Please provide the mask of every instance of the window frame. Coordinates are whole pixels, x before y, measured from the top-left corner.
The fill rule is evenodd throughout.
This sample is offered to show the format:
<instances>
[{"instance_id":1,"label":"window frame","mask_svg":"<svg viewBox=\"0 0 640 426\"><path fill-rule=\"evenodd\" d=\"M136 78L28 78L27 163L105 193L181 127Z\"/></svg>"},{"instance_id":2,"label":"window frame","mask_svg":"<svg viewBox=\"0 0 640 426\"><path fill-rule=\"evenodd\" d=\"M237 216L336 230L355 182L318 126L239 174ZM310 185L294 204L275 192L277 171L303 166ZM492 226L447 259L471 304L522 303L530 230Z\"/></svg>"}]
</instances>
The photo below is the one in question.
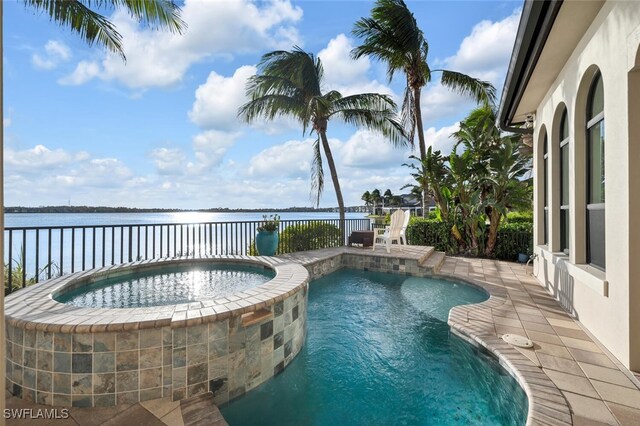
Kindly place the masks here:
<instances>
[{"instance_id":1,"label":"window frame","mask_svg":"<svg viewBox=\"0 0 640 426\"><path fill-rule=\"evenodd\" d=\"M549 235L550 231L549 222L549 205L548 201L549 195L549 184L548 180L549 168L549 159L548 138L546 130L545 131L543 142L543 188L543 225L544 227L543 244L549 246Z\"/></svg>"},{"instance_id":2,"label":"window frame","mask_svg":"<svg viewBox=\"0 0 640 426\"><path fill-rule=\"evenodd\" d=\"M605 202L591 203L592 187L592 142L591 130L596 126L600 124L604 133L605 125L604 102L604 87L601 74L599 71L594 74L590 84L587 98L586 111L586 124L585 128L586 134L586 186L586 236L586 260L589 265L602 271L606 271L606 244L604 247L605 256L602 260L602 265L594 262L592 256L591 227L590 212L594 211L605 211L606 195L606 191L602 197ZM602 88L603 104L603 109L593 117L590 116L598 82ZM604 179L604 152L602 152L602 158L599 160L603 163L602 176L606 186L606 182ZM602 223L603 232L606 234L606 230L605 223ZM606 142L603 137L602 144L602 151L604 151L604 145Z\"/></svg>"},{"instance_id":3,"label":"window frame","mask_svg":"<svg viewBox=\"0 0 640 426\"><path fill-rule=\"evenodd\" d=\"M563 195L565 190L564 185L564 174L567 173L567 186L566 190L570 192L570 185L568 184L570 173L569 161L566 171L564 165L564 156L566 155L570 161L569 145L570 141L570 135L568 127L569 124L568 111L565 106L559 124L559 157L560 179L560 209L559 213L560 221L560 250L569 256L570 252L570 226L569 222L570 208L569 196L563 201ZM566 135L563 134L566 126ZM563 221L563 216L565 216L566 222ZM566 153L563 151L566 146ZM566 200L566 204L562 203Z\"/></svg>"}]
</instances>

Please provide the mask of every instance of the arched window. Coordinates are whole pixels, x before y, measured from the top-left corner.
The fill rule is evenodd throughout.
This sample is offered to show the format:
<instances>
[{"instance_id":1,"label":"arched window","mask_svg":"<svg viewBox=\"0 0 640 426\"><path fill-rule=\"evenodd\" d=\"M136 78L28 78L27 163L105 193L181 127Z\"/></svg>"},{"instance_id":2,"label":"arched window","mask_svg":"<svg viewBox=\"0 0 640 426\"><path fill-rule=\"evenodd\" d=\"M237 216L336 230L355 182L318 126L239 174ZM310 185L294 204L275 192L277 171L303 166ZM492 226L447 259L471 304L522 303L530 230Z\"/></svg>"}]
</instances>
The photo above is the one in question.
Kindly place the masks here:
<instances>
[{"instance_id":1,"label":"arched window","mask_svg":"<svg viewBox=\"0 0 640 426\"><path fill-rule=\"evenodd\" d=\"M567 112L565 108L560 121L559 135L560 143L560 183L560 250L569 255L569 216L570 212L569 203L569 128Z\"/></svg>"},{"instance_id":2,"label":"arched window","mask_svg":"<svg viewBox=\"0 0 640 426\"><path fill-rule=\"evenodd\" d=\"M548 141L546 132L544 136L543 147L543 175L544 189L543 194L544 216L544 239L543 243L548 245L549 241L549 221L548 190L549 153L548 150Z\"/></svg>"},{"instance_id":3,"label":"arched window","mask_svg":"<svg viewBox=\"0 0 640 426\"><path fill-rule=\"evenodd\" d=\"M586 196L587 202L587 263L605 270L605 185L604 120L604 99L602 78L600 73L596 73L590 87L587 105L587 160L587 192Z\"/></svg>"}]
</instances>

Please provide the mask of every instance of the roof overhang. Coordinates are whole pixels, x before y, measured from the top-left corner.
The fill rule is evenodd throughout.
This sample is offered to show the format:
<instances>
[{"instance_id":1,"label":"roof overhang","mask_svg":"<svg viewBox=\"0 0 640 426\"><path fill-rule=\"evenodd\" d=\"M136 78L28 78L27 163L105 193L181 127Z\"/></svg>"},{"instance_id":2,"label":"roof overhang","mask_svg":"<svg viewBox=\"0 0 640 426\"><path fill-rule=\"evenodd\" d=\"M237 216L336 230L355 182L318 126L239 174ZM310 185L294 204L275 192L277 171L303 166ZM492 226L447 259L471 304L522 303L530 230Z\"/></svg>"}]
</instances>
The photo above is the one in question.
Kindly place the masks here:
<instances>
[{"instance_id":1,"label":"roof overhang","mask_svg":"<svg viewBox=\"0 0 640 426\"><path fill-rule=\"evenodd\" d=\"M515 127L525 123L529 115L535 112L553 83L606 0L581 1L577 0L525 0L524 6L506 79L503 90L499 113L499 125L504 130L522 133L533 131Z\"/></svg>"}]
</instances>

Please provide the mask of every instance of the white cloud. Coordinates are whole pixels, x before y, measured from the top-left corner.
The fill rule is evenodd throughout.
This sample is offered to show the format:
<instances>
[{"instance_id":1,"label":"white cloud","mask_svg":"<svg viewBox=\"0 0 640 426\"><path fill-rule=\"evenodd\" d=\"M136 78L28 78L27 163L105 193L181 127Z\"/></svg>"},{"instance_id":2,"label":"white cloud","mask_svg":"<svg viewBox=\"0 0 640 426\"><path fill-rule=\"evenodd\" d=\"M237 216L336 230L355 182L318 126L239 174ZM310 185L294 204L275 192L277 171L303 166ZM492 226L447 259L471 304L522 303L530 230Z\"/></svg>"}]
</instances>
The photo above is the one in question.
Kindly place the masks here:
<instances>
[{"instance_id":1,"label":"white cloud","mask_svg":"<svg viewBox=\"0 0 640 426\"><path fill-rule=\"evenodd\" d=\"M463 112L468 112L475 106L474 102L468 98L460 95L443 86L438 82L429 86L422 92L421 101L421 108L424 126L446 117L456 116Z\"/></svg>"},{"instance_id":2,"label":"white cloud","mask_svg":"<svg viewBox=\"0 0 640 426\"><path fill-rule=\"evenodd\" d=\"M503 20L495 22L484 20L474 26L470 35L464 39L455 55L450 57L445 60L448 69L459 71L471 74L478 78L490 81L496 84L501 84L510 58L520 18L520 9Z\"/></svg>"},{"instance_id":3,"label":"white cloud","mask_svg":"<svg viewBox=\"0 0 640 426\"><path fill-rule=\"evenodd\" d=\"M153 160L160 175L168 175L183 174L186 164L186 156L182 150L175 148L172 149L168 148L159 148L152 151L150 155Z\"/></svg>"},{"instance_id":4,"label":"white cloud","mask_svg":"<svg viewBox=\"0 0 640 426\"><path fill-rule=\"evenodd\" d=\"M384 167L397 167L405 161L409 154L408 149L398 148L394 148L383 135L367 130L357 130L344 144L340 150L341 161L345 166L366 168L371 166Z\"/></svg>"},{"instance_id":5,"label":"white cloud","mask_svg":"<svg viewBox=\"0 0 640 426\"><path fill-rule=\"evenodd\" d=\"M9 117L3 117L3 127L6 128L10 127L11 123L11 118Z\"/></svg>"},{"instance_id":6,"label":"white cloud","mask_svg":"<svg viewBox=\"0 0 640 426\"><path fill-rule=\"evenodd\" d=\"M72 55L70 48L62 42L53 40L48 40L44 47L44 54L40 53L34 53L32 56L32 64L37 68L46 70L50 70L56 68L60 62L68 61Z\"/></svg>"},{"instance_id":7,"label":"white cloud","mask_svg":"<svg viewBox=\"0 0 640 426\"><path fill-rule=\"evenodd\" d=\"M30 149L19 151L9 148L5 149L5 161L7 169L34 173L39 170L49 170L67 165L75 161L82 161L88 158L87 152L80 152L73 154L67 152L61 149L51 150L43 145L37 145Z\"/></svg>"},{"instance_id":8,"label":"white cloud","mask_svg":"<svg viewBox=\"0 0 640 426\"><path fill-rule=\"evenodd\" d=\"M497 89L498 95L503 84L519 22L520 10L497 22L493 22L485 20L475 25L469 36L465 37L455 55L449 57L437 64L437 68L443 68L464 73L476 78L491 82ZM469 111L475 104L467 98L459 95L441 85L438 81L422 92L422 105L423 119L424 123L433 122L441 118L458 114L462 111Z\"/></svg>"},{"instance_id":9,"label":"white cloud","mask_svg":"<svg viewBox=\"0 0 640 426\"><path fill-rule=\"evenodd\" d=\"M256 73L256 68L252 66L242 66L236 70L232 77L224 77L213 71L209 74L207 81L197 88L195 94L196 99L189 114L190 120L202 128L214 128L222 130L230 130L238 128L241 123L237 116L238 108L247 101L245 90L247 80Z\"/></svg>"},{"instance_id":10,"label":"white cloud","mask_svg":"<svg viewBox=\"0 0 640 426\"><path fill-rule=\"evenodd\" d=\"M318 55L322 62L324 70L325 82L325 90L338 90L344 96L362 93L380 93L395 96L392 90L386 85L381 83L376 80L371 80L368 75L371 68L371 64L369 59L364 57L354 61L350 56L350 52L354 47L352 41L343 34L340 34L329 41L327 47L321 50Z\"/></svg>"},{"instance_id":11,"label":"white cloud","mask_svg":"<svg viewBox=\"0 0 640 426\"><path fill-rule=\"evenodd\" d=\"M83 84L88 81L92 79L100 74L100 69L99 65L95 62L85 61L80 61L72 73L58 80L58 83L64 85L78 85Z\"/></svg>"},{"instance_id":12,"label":"white cloud","mask_svg":"<svg viewBox=\"0 0 640 426\"><path fill-rule=\"evenodd\" d=\"M329 41L328 45L317 54L322 61L325 73L326 82L330 85L343 84L347 84L361 81L365 78L370 68L370 61L366 56L356 60L351 59L350 52L354 47L351 41L344 34L340 34Z\"/></svg>"},{"instance_id":13,"label":"white cloud","mask_svg":"<svg viewBox=\"0 0 640 426\"><path fill-rule=\"evenodd\" d=\"M235 143L240 134L237 132L227 132L215 130L209 130L196 135L193 139L193 147L197 163L194 165L199 172L203 168L211 167L220 165L226 153Z\"/></svg>"},{"instance_id":14,"label":"white cloud","mask_svg":"<svg viewBox=\"0 0 640 426\"><path fill-rule=\"evenodd\" d=\"M222 163L227 152L235 143L240 134L239 132L229 132L214 130L208 130L198 134L193 137L192 146L192 159L182 148L169 148L163 147L152 150L149 155L156 167L156 172L161 176L169 176L172 178L178 178L184 176L196 176L200 177L213 174Z\"/></svg>"},{"instance_id":15,"label":"white cloud","mask_svg":"<svg viewBox=\"0 0 640 426\"><path fill-rule=\"evenodd\" d=\"M408 170L400 165L408 161L409 149L394 149L382 136L367 130L358 130L345 141L333 138L329 139L346 205L359 204L362 192L378 187L390 188L395 193L401 193L400 188L411 180ZM251 179L260 179L267 182L279 182L299 189L301 197L309 193L310 187L310 174L313 138L303 140L292 140L267 148L250 159L248 167L247 177ZM322 205L336 205L335 196L327 164L323 165L325 176L325 188ZM434 131L435 139L440 140L447 131Z\"/></svg>"},{"instance_id":16,"label":"white cloud","mask_svg":"<svg viewBox=\"0 0 640 426\"><path fill-rule=\"evenodd\" d=\"M238 133L207 130L193 137L191 154L176 146L163 147L152 150L149 155L156 167L153 172L146 174L139 168L134 169L118 158L95 158L87 152L75 152L38 145L25 150L5 149L6 195L8 205L51 205L70 198L72 204L101 205L120 205L144 207L166 206L190 208L199 207L263 207L309 205L310 179L313 139L290 140L263 150L245 162L224 160L237 140ZM329 139L346 205L359 204L362 192L376 188L401 193L400 187L411 180L408 169L400 165L407 161L408 151L394 150L382 137L361 129L343 140ZM458 127L454 125L440 129L427 129L427 142L439 148L449 141L445 138ZM321 206L336 206L336 200L328 168L325 163L325 188Z\"/></svg>"},{"instance_id":17,"label":"white cloud","mask_svg":"<svg viewBox=\"0 0 640 426\"><path fill-rule=\"evenodd\" d=\"M33 205L56 204L62 199L72 198L80 204L104 205L106 200L116 201L111 191L126 192L127 182L134 177L133 172L121 161L115 158L91 158L90 154L84 151L72 152L61 149L50 149L43 145L37 145L32 148L24 150L5 149L6 198L10 204Z\"/></svg>"},{"instance_id":18,"label":"white cloud","mask_svg":"<svg viewBox=\"0 0 640 426\"><path fill-rule=\"evenodd\" d=\"M451 151L455 142L454 138L450 138L451 134L459 130L459 123L455 123L455 124L437 129L433 127L428 128L425 132L425 140L427 148L430 146L435 150L440 150L443 155L448 155Z\"/></svg>"},{"instance_id":19,"label":"white cloud","mask_svg":"<svg viewBox=\"0 0 640 426\"><path fill-rule=\"evenodd\" d=\"M86 162L81 163L77 169L73 170L74 176L78 177L82 184L94 187L110 187L114 186L114 182L123 182L132 177L133 173L123 162L115 158L101 158L97 159L92 159Z\"/></svg>"},{"instance_id":20,"label":"white cloud","mask_svg":"<svg viewBox=\"0 0 640 426\"><path fill-rule=\"evenodd\" d=\"M116 12L111 18L123 38L123 44L127 58L126 64L114 53L106 53L100 64L94 62L99 68L99 73L83 74L91 78L70 78L62 80L68 84L82 84L95 76L108 81L114 80L132 88L160 87L173 85L181 81L189 67L194 63L214 56L226 56L279 48L289 48L295 44L302 44L295 26L302 16L302 9L291 4L289 0L276 0L272 2L256 3L249 0L234 0L210 2L195 0L186 0L182 10L182 17L188 26L183 35L160 32L141 27L124 12Z\"/></svg>"},{"instance_id":21,"label":"white cloud","mask_svg":"<svg viewBox=\"0 0 640 426\"><path fill-rule=\"evenodd\" d=\"M313 139L307 139L302 141L293 140L267 148L251 158L249 162L248 172L249 176L261 178L261 177L272 178L276 177L283 178L309 178L313 152Z\"/></svg>"}]
</instances>

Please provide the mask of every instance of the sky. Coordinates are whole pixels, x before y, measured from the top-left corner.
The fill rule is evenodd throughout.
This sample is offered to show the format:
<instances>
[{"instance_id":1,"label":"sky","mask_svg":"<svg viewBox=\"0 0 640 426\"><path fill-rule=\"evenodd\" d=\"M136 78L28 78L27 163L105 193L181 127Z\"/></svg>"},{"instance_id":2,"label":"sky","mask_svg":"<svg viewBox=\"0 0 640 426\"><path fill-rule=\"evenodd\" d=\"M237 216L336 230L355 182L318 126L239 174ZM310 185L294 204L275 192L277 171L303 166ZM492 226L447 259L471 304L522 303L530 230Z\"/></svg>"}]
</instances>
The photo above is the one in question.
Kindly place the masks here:
<instances>
[{"instance_id":1,"label":"sky","mask_svg":"<svg viewBox=\"0 0 640 426\"><path fill-rule=\"evenodd\" d=\"M312 205L310 178L313 135L303 134L300 124L284 119L244 124L237 117L237 108L246 102L245 87L263 53L298 46L321 57L325 71L325 90L338 90L344 95L369 92L386 93L401 105L405 79L400 73L389 83L384 64L365 58L353 61L348 54L359 42L351 34L354 22L369 15L373 1L314 1L186 0L180 3L187 30L181 35L157 31L139 25L123 11L102 11L112 20L123 37L127 62L97 46L88 46L78 36L19 2L7 1L4 5L4 112L5 206L75 205L180 208L271 208ZM522 0L504 1L406 1L430 45L429 66L454 70L492 82L501 94L520 16ZM362 205L361 195L376 188L402 194L401 186L413 181L406 166L411 149L395 149L380 135L330 120L327 131L346 205ZM427 144L448 153L453 143L449 136L475 104L443 88L436 77L423 91L421 102ZM325 189L319 206L332 208L337 202L325 163Z\"/></svg>"}]
</instances>

